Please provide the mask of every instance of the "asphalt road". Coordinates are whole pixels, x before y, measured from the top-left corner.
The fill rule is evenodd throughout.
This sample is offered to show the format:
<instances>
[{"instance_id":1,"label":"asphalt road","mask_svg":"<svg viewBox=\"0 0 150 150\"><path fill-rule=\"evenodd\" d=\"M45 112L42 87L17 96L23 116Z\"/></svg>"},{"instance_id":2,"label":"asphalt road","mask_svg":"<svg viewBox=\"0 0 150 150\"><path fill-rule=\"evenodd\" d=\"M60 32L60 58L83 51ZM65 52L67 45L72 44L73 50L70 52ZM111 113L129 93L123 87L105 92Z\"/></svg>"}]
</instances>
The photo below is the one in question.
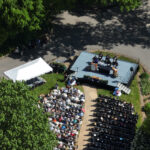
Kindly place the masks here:
<instances>
[{"instance_id":1,"label":"asphalt road","mask_svg":"<svg viewBox=\"0 0 150 150\"><path fill-rule=\"evenodd\" d=\"M53 34L52 34L48 45L46 45L46 48L38 48L33 50L29 50L25 51L23 56L19 56L11 55L0 58L0 77L4 76L3 72L7 70L25 63L36 58L41 57L47 61L51 61L55 59L62 61L68 58L68 56L82 51L91 50L96 50L105 49L137 59L143 64L146 69L150 72L150 33L148 32L150 24L150 0L149 1L145 1L144 5L138 9L132 12L127 13L127 12L122 13L117 9L109 10L105 11L96 10L88 11L68 12L64 12L56 16L56 20L53 21Z\"/></svg>"}]
</instances>

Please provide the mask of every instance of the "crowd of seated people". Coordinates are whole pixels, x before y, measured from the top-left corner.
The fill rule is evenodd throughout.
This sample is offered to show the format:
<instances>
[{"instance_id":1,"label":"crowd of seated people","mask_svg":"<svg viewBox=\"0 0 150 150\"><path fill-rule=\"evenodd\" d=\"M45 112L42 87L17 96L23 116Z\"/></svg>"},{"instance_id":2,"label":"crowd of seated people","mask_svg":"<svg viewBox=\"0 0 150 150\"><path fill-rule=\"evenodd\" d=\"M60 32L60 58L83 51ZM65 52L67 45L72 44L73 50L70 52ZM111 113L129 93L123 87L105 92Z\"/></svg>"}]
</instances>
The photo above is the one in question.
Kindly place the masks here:
<instances>
[{"instance_id":1,"label":"crowd of seated people","mask_svg":"<svg viewBox=\"0 0 150 150\"><path fill-rule=\"evenodd\" d=\"M74 150L76 147L76 139L82 123L82 118L84 115L84 110L83 106L85 99L84 95L81 91L77 89L72 87L68 88L64 88L58 89L58 86L56 86L56 89L55 89L50 93L47 95L41 95L40 98L40 102L43 103L45 111L51 114L51 117L49 117L50 130L54 131L56 133L58 141L58 143L57 147L54 148L54 150Z\"/></svg>"},{"instance_id":2,"label":"crowd of seated people","mask_svg":"<svg viewBox=\"0 0 150 150\"><path fill-rule=\"evenodd\" d=\"M118 61L117 56L115 56L112 58L112 62L110 56L108 55L105 56L105 59L103 59L103 54L101 53L100 52L98 56L95 55L93 58L92 62L98 64L96 63L102 62L106 65L108 66L112 66L116 68L118 65Z\"/></svg>"},{"instance_id":3,"label":"crowd of seated people","mask_svg":"<svg viewBox=\"0 0 150 150\"><path fill-rule=\"evenodd\" d=\"M129 103L124 102L105 96L100 96L97 100L97 105L94 122L93 125L94 126L91 130L91 142L88 147L90 147L87 149L94 150L130 150L130 146L135 134L135 128L137 121L138 116L134 113L134 109L132 105Z\"/></svg>"}]
</instances>

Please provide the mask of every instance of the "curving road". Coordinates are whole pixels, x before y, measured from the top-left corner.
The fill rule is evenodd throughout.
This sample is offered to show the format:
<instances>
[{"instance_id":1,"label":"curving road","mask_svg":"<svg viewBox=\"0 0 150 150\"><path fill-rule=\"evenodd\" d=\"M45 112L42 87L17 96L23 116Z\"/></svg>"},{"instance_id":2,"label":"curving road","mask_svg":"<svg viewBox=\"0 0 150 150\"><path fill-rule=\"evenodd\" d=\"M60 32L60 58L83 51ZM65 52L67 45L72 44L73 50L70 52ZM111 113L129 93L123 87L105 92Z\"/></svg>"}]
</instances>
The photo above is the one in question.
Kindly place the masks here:
<instances>
[{"instance_id":1,"label":"curving road","mask_svg":"<svg viewBox=\"0 0 150 150\"><path fill-rule=\"evenodd\" d=\"M148 32L150 29L150 1L143 0L144 2L142 6L136 10L132 12L127 13L127 12L122 13L116 8L109 10L105 11L97 10L87 11L83 11L68 12L66 11L56 16L56 20L53 21L53 35L52 35L48 45L44 48L40 48L32 50L25 50L23 57L12 55L0 58L0 77L3 77L3 72L26 62L39 57L43 57L46 61L50 61L57 58L60 62L61 61L65 60L68 56L73 54L78 53L84 50L96 50L105 49L128 56L138 59L150 73L150 33Z\"/></svg>"}]
</instances>

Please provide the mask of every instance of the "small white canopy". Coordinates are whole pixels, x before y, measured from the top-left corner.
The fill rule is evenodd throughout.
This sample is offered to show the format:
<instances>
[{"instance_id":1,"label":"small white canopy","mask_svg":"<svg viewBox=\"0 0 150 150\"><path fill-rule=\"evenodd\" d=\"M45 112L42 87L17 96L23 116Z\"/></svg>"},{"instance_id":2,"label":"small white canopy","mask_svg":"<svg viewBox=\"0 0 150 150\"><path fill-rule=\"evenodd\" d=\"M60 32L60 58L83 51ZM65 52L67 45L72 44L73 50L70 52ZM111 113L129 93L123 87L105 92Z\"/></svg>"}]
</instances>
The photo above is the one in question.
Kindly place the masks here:
<instances>
[{"instance_id":1,"label":"small white canopy","mask_svg":"<svg viewBox=\"0 0 150 150\"><path fill-rule=\"evenodd\" d=\"M37 58L39 59L36 59L32 61L17 67L4 72L4 73L8 78L13 80L15 82L16 80L19 81L25 80L23 81L29 80L33 78L37 77L43 74L50 72L54 71L53 70L42 58Z\"/></svg>"}]
</instances>

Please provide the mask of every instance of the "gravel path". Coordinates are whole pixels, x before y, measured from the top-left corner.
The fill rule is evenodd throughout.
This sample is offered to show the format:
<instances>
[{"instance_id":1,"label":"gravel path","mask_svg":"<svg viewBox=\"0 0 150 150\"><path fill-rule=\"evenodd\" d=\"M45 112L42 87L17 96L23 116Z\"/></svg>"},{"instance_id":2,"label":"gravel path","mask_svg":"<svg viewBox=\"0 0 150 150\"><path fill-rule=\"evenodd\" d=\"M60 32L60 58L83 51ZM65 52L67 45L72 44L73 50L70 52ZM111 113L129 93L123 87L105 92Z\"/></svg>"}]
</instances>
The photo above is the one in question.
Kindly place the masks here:
<instances>
[{"instance_id":1,"label":"gravel path","mask_svg":"<svg viewBox=\"0 0 150 150\"><path fill-rule=\"evenodd\" d=\"M91 121L92 118L93 120L93 116L92 115L94 111L92 111L96 108L95 107L91 107L96 104L96 102L92 100L95 100L97 97L97 90L94 88L87 86L83 86L85 97L85 114L83 120L82 127L81 127L79 136L77 144L78 145L78 149L76 150L82 150L86 148L87 147L89 136L90 138L89 134L90 130L89 132Z\"/></svg>"}]
</instances>

